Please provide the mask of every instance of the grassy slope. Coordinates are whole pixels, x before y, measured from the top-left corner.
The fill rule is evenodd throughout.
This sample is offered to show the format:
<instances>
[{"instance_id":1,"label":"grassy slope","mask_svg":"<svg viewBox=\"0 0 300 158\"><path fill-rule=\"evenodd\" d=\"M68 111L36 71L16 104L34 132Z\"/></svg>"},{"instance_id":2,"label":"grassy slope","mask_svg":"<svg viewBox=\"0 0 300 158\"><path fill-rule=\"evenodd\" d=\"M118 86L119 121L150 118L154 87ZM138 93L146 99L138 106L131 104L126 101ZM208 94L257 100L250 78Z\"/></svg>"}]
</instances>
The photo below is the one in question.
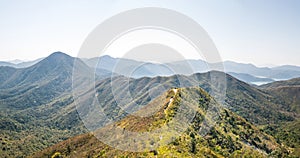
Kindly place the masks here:
<instances>
[{"instance_id":1,"label":"grassy slope","mask_svg":"<svg viewBox=\"0 0 300 158\"><path fill-rule=\"evenodd\" d=\"M279 142L281 142L287 146L293 147L297 156L300 156L300 121L299 117L300 113L300 78L297 78L285 81L280 81L264 85L260 87L262 89L268 93L269 93L275 96L276 100L273 101L279 103L277 104L282 104L285 109L290 112L294 114L297 119L293 121L289 122L286 122L273 125L266 125L264 126L264 130L269 133L276 137Z\"/></svg>"},{"instance_id":2,"label":"grassy slope","mask_svg":"<svg viewBox=\"0 0 300 158\"><path fill-rule=\"evenodd\" d=\"M145 131L150 131L154 129L163 127L167 122L172 120L176 116L180 101L184 103L184 99L195 98L199 101L197 104L186 104L197 111L195 116L188 128L179 136L178 136L171 142L165 146L161 146L155 150L147 152L128 152L115 149L108 146L101 142L91 134L86 134L77 136L62 142L44 150L36 154L34 157L46 157L55 155L60 155L64 157L112 157L116 156L123 157L201 157L237 157L242 156L266 157L267 155L282 156L288 153L287 149L277 144L274 138L264 133L241 117L223 108L219 107L220 112L216 124L207 135L202 136L197 132L202 127L202 123L206 115L208 102L212 102L213 104L217 104L206 92L199 88L180 88L177 94L175 94L171 91L157 99L166 99L159 104L160 109L154 115L147 117L128 116L117 122L114 126L106 127L108 131L111 128L126 128L126 130L142 132ZM168 100L173 96L174 100L171 105L168 104ZM157 104L150 105L151 106L157 106ZM171 133L166 133L167 135Z\"/></svg>"},{"instance_id":3,"label":"grassy slope","mask_svg":"<svg viewBox=\"0 0 300 158\"><path fill-rule=\"evenodd\" d=\"M294 78L296 79L291 79L291 80L274 82L269 84L263 85L260 88L269 93L273 95L277 98L275 101L276 102L280 104L284 104L284 107L287 111L294 112L295 115L300 115L300 78ZM297 117L300 118L300 116Z\"/></svg>"}]
</instances>

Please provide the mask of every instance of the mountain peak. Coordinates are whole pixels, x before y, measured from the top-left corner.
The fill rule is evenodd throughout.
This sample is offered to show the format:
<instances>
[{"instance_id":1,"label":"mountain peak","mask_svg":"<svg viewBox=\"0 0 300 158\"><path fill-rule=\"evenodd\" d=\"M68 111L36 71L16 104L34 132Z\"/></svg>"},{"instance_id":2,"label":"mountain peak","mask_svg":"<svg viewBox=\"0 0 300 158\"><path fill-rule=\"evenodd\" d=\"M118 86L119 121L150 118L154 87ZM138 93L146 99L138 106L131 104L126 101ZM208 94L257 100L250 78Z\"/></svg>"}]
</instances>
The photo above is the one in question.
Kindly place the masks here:
<instances>
[{"instance_id":1,"label":"mountain peak","mask_svg":"<svg viewBox=\"0 0 300 158\"><path fill-rule=\"evenodd\" d=\"M49 55L47 58L51 58L64 57L73 58L67 54L66 54L62 52L58 51L56 52L55 52Z\"/></svg>"},{"instance_id":2,"label":"mountain peak","mask_svg":"<svg viewBox=\"0 0 300 158\"><path fill-rule=\"evenodd\" d=\"M58 52L60 51L56 52L55 52L50 55L41 61L40 64L43 63L41 64L46 65L50 64L52 65L59 64L73 64L74 60L74 58L62 52Z\"/></svg>"}]
</instances>

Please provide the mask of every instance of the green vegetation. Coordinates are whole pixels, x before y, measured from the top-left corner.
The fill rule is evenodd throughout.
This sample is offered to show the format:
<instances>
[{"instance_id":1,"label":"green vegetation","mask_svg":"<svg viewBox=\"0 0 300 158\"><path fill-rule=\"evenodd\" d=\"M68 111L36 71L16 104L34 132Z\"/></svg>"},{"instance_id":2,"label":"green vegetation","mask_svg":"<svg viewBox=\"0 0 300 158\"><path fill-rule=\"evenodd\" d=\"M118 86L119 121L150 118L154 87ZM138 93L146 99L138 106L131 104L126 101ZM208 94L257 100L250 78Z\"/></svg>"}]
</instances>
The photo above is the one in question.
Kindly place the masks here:
<instances>
[{"instance_id":1,"label":"green vegetation","mask_svg":"<svg viewBox=\"0 0 300 158\"><path fill-rule=\"evenodd\" d=\"M42 106L29 108L25 110L19 111L9 111L11 112L3 111L0 114L0 129L0 146L1 152L0 152L3 157L18 157L27 156L33 153L55 144L59 142L67 139L73 136L83 133L87 131L84 127L79 118L76 111L75 111L72 98L67 96L59 100L56 100L48 104Z\"/></svg>"},{"instance_id":2,"label":"green vegetation","mask_svg":"<svg viewBox=\"0 0 300 158\"><path fill-rule=\"evenodd\" d=\"M177 75L166 77L147 77L136 79L129 79L123 76L118 76L101 80L95 86L98 97L99 103L108 118L117 120L116 126L127 130L139 132L151 131L163 127L172 122L180 110L192 109L197 112L191 116L192 122L180 136L165 132L166 137L174 137L173 141L152 151L139 153L134 153L116 150L102 143L92 135L88 133L78 115L71 92L72 72L74 58L68 56L61 53L56 53L29 68L19 69L7 67L0 67L1 72L0 77L0 153L1 157L30 157L33 153L37 157L94 157L198 157L287 157L300 157L299 143L300 138L299 107L299 79L292 80L270 84L257 88L253 87L226 74L227 90L224 106L219 105L215 100L220 94L210 95L206 92L211 92L215 87L209 82L212 72L216 76L225 74L217 71L189 76ZM137 115L129 115L120 108L116 102L111 87L112 79L118 85L117 90L122 96L128 89L133 99L123 107L134 107ZM213 105L221 113L213 118L217 121L211 130L207 131L207 135L200 135L198 131L202 128L204 119L210 122L212 118L207 117L207 109ZM90 104L93 100L88 96L92 94L91 89L83 89L86 93L85 104ZM151 101L149 87L156 89L157 98ZM88 67L82 63L81 67L83 72L90 71ZM124 85L121 81L128 81L129 85ZM152 114L145 117L138 117L144 114ZM161 89L170 89L165 92L158 91ZM178 87L176 93L173 87ZM140 105L135 108L134 103ZM149 140L148 144L155 144ZM187 108L181 109L182 105ZM104 119L98 122L103 123ZM197 85L200 87L190 87Z\"/></svg>"},{"instance_id":3,"label":"green vegetation","mask_svg":"<svg viewBox=\"0 0 300 158\"><path fill-rule=\"evenodd\" d=\"M292 151L294 156L300 157L300 96L300 78L296 78L290 80L284 81L280 81L261 86L260 88L274 97L272 101L277 104L281 107L280 111L285 111L292 114L295 119L292 121L287 121L280 123L263 125L262 130L270 134L276 138L277 142L282 144L291 148L290 150Z\"/></svg>"},{"instance_id":4,"label":"green vegetation","mask_svg":"<svg viewBox=\"0 0 300 158\"><path fill-rule=\"evenodd\" d=\"M148 152L142 152L138 153L132 152L120 151L106 145L101 142L91 134L86 134L78 136L62 142L44 150L36 154L35 157L47 157L57 152L61 153L65 157L71 157L75 155L82 157L113 157L117 155L125 157L151 157L155 156L160 157L237 157L241 156L246 157L250 156L255 157L265 157L269 156L276 157L289 156L289 150L277 143L273 137L263 132L247 121L243 118L226 109L224 109L216 105L220 111L216 124L207 134L203 136L198 133L199 129L203 126L202 122L206 116L207 109L202 107L207 107L207 103L212 102L213 104L217 104L206 92L199 88L180 88L176 94L171 90L157 99L161 100L165 99L165 102L161 102L160 106L161 108L155 115L148 117L140 117L133 115L128 116L116 123L115 126L119 126L121 128L126 128L126 130L143 132L159 128L165 125L165 122L171 120L177 113L176 109L184 99L197 98L198 102L199 103L190 105L192 108L196 108L197 112L191 124L185 132L178 136L171 142L167 145ZM171 106L168 101L171 97L174 99Z\"/></svg>"}]
</instances>

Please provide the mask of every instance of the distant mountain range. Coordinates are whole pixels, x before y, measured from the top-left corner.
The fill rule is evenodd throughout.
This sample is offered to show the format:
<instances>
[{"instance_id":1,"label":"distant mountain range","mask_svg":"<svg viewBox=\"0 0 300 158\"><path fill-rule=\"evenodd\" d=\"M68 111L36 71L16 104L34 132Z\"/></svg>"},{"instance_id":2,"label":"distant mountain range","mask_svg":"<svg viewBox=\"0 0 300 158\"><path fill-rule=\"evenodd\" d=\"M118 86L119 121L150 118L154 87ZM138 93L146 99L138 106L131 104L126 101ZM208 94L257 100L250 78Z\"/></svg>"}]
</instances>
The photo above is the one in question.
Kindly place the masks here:
<instances>
[{"instance_id":1,"label":"distant mountain range","mask_svg":"<svg viewBox=\"0 0 300 158\"><path fill-rule=\"evenodd\" d=\"M174 154L178 157L195 157L199 156L224 157L237 157L253 155L260 157L271 157L300 156L300 130L299 102L300 78L275 82L260 86L253 86L234 77L230 74L218 71L195 73L184 72L185 63L177 62L180 66L173 63L167 64L183 73L174 75L169 69L158 64L150 63L145 63L127 59L118 59L105 56L100 59L100 63L97 67L98 58L81 60L57 51L34 65L24 68L16 68L5 66L0 67L0 149L3 157L20 157L25 156L45 157L58 156L73 157L77 154L84 157L145 156L162 157ZM145 131L160 127L172 119L178 109L177 101L189 98L194 101L191 106L197 112L193 121L182 135L177 137L165 147L148 152L134 153L116 150L98 141L85 127L79 116L94 116L100 111L95 111L96 106L87 109L96 100L92 98L96 98L104 113L110 118L115 118L119 127L137 131ZM212 84L212 76L217 79L224 76L227 86L224 102L217 103L220 111L216 125L209 131L206 138L196 133L198 129L203 126L202 122L207 109L210 102L217 101L221 94L212 93L214 89L218 89L218 80L213 80L216 84ZM137 111L149 107L146 112L150 112L152 105L161 110L151 117L138 118L125 112L124 109L135 109L134 102L138 105ZM95 82L92 87L81 85L71 85L74 77L85 79L86 74L93 74L96 67ZM81 105L76 107L72 90L75 86L82 91L80 96L84 98ZM127 99L125 93L127 89L133 100L121 108L116 101L116 98ZM142 65L139 70L130 73L126 70L131 70L138 65ZM117 72L113 71L118 62L123 63ZM204 62L192 61L194 65L202 66ZM117 85L117 94L113 92L112 83ZM79 71L80 76L74 76L74 68ZM106 120L99 119L97 123L101 126ZM178 93L172 93L174 88L178 89ZM158 98L150 102L153 95ZM243 78L246 74L236 74ZM77 108L81 108L82 113L78 113ZM149 89L155 90L150 94ZM94 124L95 131L98 124ZM169 103L172 97L174 102ZM283 70L271 70L275 72ZM135 77L129 77L131 73ZM257 81L255 77L251 81Z\"/></svg>"},{"instance_id":2,"label":"distant mountain range","mask_svg":"<svg viewBox=\"0 0 300 158\"><path fill-rule=\"evenodd\" d=\"M271 68L266 67L262 68L257 67L251 64L246 64L238 63L230 61L226 61L223 63L215 63L209 64L202 60L191 60L171 62L172 63L159 64L137 61L129 59L113 58L109 56L105 56L98 58L87 59L83 61L91 67L95 68L95 67L119 74L136 78L145 77L164 76L168 76L176 74L191 75L189 74L207 72L215 69L209 68L218 65L223 65L224 69L224 72L228 73L237 78L248 83L259 84L267 83L271 82L275 80L285 80L300 77L300 67L296 66L282 66Z\"/></svg>"},{"instance_id":3,"label":"distant mountain range","mask_svg":"<svg viewBox=\"0 0 300 158\"><path fill-rule=\"evenodd\" d=\"M105 56L88 59L82 59L87 65L93 68L96 68L97 73L106 76L110 76L112 73L116 75L118 74L135 78L145 77L164 76L168 76L176 74L191 75L189 74L207 72L213 70L214 65L223 65L224 70L217 70L219 71L223 71L230 74L235 77L243 81L251 84L260 85L268 83L279 80L286 80L294 78L300 77L300 67L298 66L287 65L270 68L266 67L257 67L252 64L247 64L239 63L231 61L226 61L223 63L211 63L209 64L202 60L195 60L177 61L169 63L161 64L132 60L133 59L114 58L107 55ZM34 61L23 62L16 64L11 63L7 62L0 62L0 66L7 66L17 68L23 68L28 67L42 60L42 58Z\"/></svg>"},{"instance_id":4,"label":"distant mountain range","mask_svg":"<svg viewBox=\"0 0 300 158\"><path fill-rule=\"evenodd\" d=\"M244 73L226 72L229 74L242 81L246 82L250 84L259 85L261 85L273 82L276 80L269 78L257 77Z\"/></svg>"},{"instance_id":5,"label":"distant mountain range","mask_svg":"<svg viewBox=\"0 0 300 158\"><path fill-rule=\"evenodd\" d=\"M42 60L44 59L42 58L37 59L32 61L23 61L19 60L11 61L0 61L0 66L7 66L17 68L25 68L33 65L37 63Z\"/></svg>"}]
</instances>

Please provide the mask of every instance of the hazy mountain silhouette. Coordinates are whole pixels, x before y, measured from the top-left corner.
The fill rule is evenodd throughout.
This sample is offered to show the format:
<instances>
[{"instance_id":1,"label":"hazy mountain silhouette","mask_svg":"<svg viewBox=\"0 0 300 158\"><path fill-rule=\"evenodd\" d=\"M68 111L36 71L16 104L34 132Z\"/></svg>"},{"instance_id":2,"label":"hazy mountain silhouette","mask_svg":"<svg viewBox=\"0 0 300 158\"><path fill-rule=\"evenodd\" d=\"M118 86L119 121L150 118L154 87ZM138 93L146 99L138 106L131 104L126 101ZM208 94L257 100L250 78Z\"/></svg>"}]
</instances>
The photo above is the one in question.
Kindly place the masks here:
<instances>
[{"instance_id":1,"label":"hazy mountain silhouette","mask_svg":"<svg viewBox=\"0 0 300 158\"><path fill-rule=\"evenodd\" d=\"M226 61L223 63L207 63L202 60L192 60L178 61L169 63L159 64L147 62L137 61L130 59L114 58L107 55L99 58L94 58L85 60L85 63L91 67L96 67L110 71L119 74L136 78L143 77L166 76L177 74L181 74L188 75L195 73L207 72L213 70L212 67L217 64L219 65L223 65L225 72L231 72L233 76L241 79L246 82L251 83L248 81L262 81L258 78L269 78L270 80L273 79L289 79L293 78L300 77L300 67L294 66L281 66L272 68L262 67L264 68L257 67L252 64L244 64L230 61ZM252 76L245 77L241 77L241 74L247 74Z\"/></svg>"}]
</instances>

